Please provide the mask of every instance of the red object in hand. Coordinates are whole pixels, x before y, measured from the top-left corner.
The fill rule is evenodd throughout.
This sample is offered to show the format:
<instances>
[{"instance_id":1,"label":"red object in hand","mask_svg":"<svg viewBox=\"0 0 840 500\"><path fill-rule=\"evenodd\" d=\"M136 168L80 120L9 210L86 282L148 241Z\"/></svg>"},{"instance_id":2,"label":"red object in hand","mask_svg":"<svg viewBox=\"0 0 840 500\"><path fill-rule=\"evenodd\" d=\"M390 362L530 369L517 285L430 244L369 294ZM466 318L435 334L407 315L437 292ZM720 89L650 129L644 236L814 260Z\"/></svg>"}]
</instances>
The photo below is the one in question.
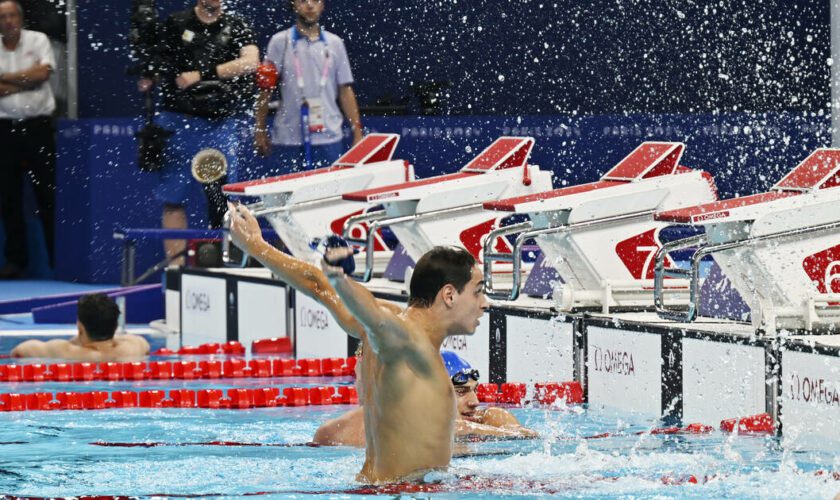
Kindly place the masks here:
<instances>
[{"instance_id":1,"label":"red object in hand","mask_svg":"<svg viewBox=\"0 0 840 500\"><path fill-rule=\"evenodd\" d=\"M269 90L274 88L276 86L278 79L278 70L272 63L261 63L256 70L256 80L257 86L261 89Z\"/></svg>"}]
</instances>

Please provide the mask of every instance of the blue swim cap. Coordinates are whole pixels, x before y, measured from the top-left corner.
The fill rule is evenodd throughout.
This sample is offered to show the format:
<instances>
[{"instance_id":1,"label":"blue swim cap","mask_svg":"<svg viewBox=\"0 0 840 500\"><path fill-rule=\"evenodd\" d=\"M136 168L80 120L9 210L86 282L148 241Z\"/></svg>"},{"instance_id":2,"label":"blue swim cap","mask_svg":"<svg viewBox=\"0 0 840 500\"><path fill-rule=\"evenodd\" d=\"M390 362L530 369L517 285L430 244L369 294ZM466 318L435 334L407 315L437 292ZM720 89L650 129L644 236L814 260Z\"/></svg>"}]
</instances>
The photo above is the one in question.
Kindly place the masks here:
<instances>
[{"instance_id":1,"label":"blue swim cap","mask_svg":"<svg viewBox=\"0 0 840 500\"><path fill-rule=\"evenodd\" d=\"M459 373L469 373L472 368L469 363L454 352L445 350L440 352L444 362L444 363L450 377L451 377Z\"/></svg>"}]
</instances>

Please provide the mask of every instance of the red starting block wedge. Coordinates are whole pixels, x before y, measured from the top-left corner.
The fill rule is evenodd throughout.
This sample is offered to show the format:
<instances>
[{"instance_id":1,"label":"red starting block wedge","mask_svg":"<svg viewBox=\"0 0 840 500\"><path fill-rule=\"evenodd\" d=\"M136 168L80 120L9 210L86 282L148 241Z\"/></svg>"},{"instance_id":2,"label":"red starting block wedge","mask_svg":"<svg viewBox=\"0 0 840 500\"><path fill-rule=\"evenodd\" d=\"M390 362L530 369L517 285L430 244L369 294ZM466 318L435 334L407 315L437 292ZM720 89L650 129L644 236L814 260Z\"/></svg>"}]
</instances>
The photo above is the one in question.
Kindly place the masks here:
<instances>
[{"instance_id":1,"label":"red starting block wedge","mask_svg":"<svg viewBox=\"0 0 840 500\"><path fill-rule=\"evenodd\" d=\"M501 385L501 396L498 402L518 405L522 403L526 396L527 390L525 384L519 383L505 383Z\"/></svg>"},{"instance_id":2,"label":"red starting block wedge","mask_svg":"<svg viewBox=\"0 0 840 500\"><path fill-rule=\"evenodd\" d=\"M337 390L338 396L337 398L334 398L334 403L347 404L358 404L358 396L356 388L353 386L339 386Z\"/></svg>"},{"instance_id":3,"label":"red starting block wedge","mask_svg":"<svg viewBox=\"0 0 840 500\"><path fill-rule=\"evenodd\" d=\"M220 408L220 400L223 395L223 391L220 389L205 389L197 391L197 406L200 408L207 408L216 409Z\"/></svg>"},{"instance_id":4,"label":"red starting block wedge","mask_svg":"<svg viewBox=\"0 0 840 500\"><path fill-rule=\"evenodd\" d=\"M192 380L198 378L201 376L197 372L197 363L194 361L180 361L173 363L173 378L180 380Z\"/></svg>"},{"instance_id":5,"label":"red starting block wedge","mask_svg":"<svg viewBox=\"0 0 840 500\"><path fill-rule=\"evenodd\" d=\"M346 359L340 358L326 358L328 359L323 359L321 363L322 367L322 374L325 376L340 376L344 375L344 368Z\"/></svg>"},{"instance_id":6,"label":"red starting block wedge","mask_svg":"<svg viewBox=\"0 0 840 500\"><path fill-rule=\"evenodd\" d=\"M236 409L247 409L253 407L253 397L251 389L237 388L230 388L227 393L228 397L231 401L231 408Z\"/></svg>"},{"instance_id":7,"label":"red starting block wedge","mask_svg":"<svg viewBox=\"0 0 840 500\"><path fill-rule=\"evenodd\" d=\"M291 341L290 337L280 337L274 338L256 340L252 342L251 351L252 355L284 354L293 352Z\"/></svg>"},{"instance_id":8,"label":"red starting block wedge","mask_svg":"<svg viewBox=\"0 0 840 500\"><path fill-rule=\"evenodd\" d=\"M329 405L333 404L333 399L335 393L333 387L319 387L309 388L309 403L312 405Z\"/></svg>"},{"instance_id":9,"label":"red starting block wedge","mask_svg":"<svg viewBox=\"0 0 840 500\"><path fill-rule=\"evenodd\" d=\"M141 391L139 394L139 406L142 408L157 408L162 407L162 402L166 395L164 391L160 390L150 390L148 391Z\"/></svg>"},{"instance_id":10,"label":"red starting block wedge","mask_svg":"<svg viewBox=\"0 0 840 500\"><path fill-rule=\"evenodd\" d=\"M71 365L63 363L53 364L48 365L48 369L47 374L48 380L59 382L66 382L72 380L72 369Z\"/></svg>"},{"instance_id":11,"label":"red starting block wedge","mask_svg":"<svg viewBox=\"0 0 840 500\"><path fill-rule=\"evenodd\" d=\"M258 407L274 407L278 405L277 399L280 393L279 388L259 388L252 391L253 402L253 406Z\"/></svg>"},{"instance_id":12,"label":"red starting block wedge","mask_svg":"<svg viewBox=\"0 0 840 500\"><path fill-rule=\"evenodd\" d=\"M50 404L54 398L51 393L39 392L41 393L31 393L26 396L26 409L28 410L45 411L53 409Z\"/></svg>"},{"instance_id":13,"label":"red starting block wedge","mask_svg":"<svg viewBox=\"0 0 840 500\"><path fill-rule=\"evenodd\" d=\"M203 378L212 379L216 379L221 378L222 374L222 365L221 361L217 360L203 360L199 362L199 369Z\"/></svg>"},{"instance_id":14,"label":"red starting block wedge","mask_svg":"<svg viewBox=\"0 0 840 500\"><path fill-rule=\"evenodd\" d=\"M93 363L74 363L70 366L72 370L72 377L74 381L92 381L98 379L97 366Z\"/></svg>"},{"instance_id":15,"label":"red starting block wedge","mask_svg":"<svg viewBox=\"0 0 840 500\"><path fill-rule=\"evenodd\" d=\"M300 369L300 376L321 376L322 372L321 359L300 359L297 364Z\"/></svg>"},{"instance_id":16,"label":"red starting block wedge","mask_svg":"<svg viewBox=\"0 0 840 500\"><path fill-rule=\"evenodd\" d=\"M736 427L738 433L769 434L775 433L775 426L772 417L766 413L739 418L727 419L720 422L720 429L725 432L736 432Z\"/></svg>"},{"instance_id":17,"label":"red starting block wedge","mask_svg":"<svg viewBox=\"0 0 840 500\"><path fill-rule=\"evenodd\" d=\"M296 368L295 360L291 359L272 359L272 372L274 377L290 377L299 374L299 370L297 374L295 372Z\"/></svg>"},{"instance_id":18,"label":"red starting block wedge","mask_svg":"<svg viewBox=\"0 0 840 500\"><path fill-rule=\"evenodd\" d=\"M106 408L109 394L104 391L93 391L81 395L81 399L82 407L87 410L97 410Z\"/></svg>"},{"instance_id":19,"label":"red starting block wedge","mask_svg":"<svg viewBox=\"0 0 840 500\"><path fill-rule=\"evenodd\" d=\"M23 365L23 382L43 382L47 377L47 365L37 364L35 365Z\"/></svg>"},{"instance_id":20,"label":"red starting block wedge","mask_svg":"<svg viewBox=\"0 0 840 500\"><path fill-rule=\"evenodd\" d=\"M344 364L343 369L342 375L349 376L355 376L355 368L357 364L357 358L354 356L346 359L346 363Z\"/></svg>"},{"instance_id":21,"label":"red starting block wedge","mask_svg":"<svg viewBox=\"0 0 840 500\"><path fill-rule=\"evenodd\" d=\"M14 364L10 364L6 365L0 365L0 381L11 382L19 382L24 379L23 366Z\"/></svg>"},{"instance_id":22,"label":"red starting block wedge","mask_svg":"<svg viewBox=\"0 0 840 500\"><path fill-rule=\"evenodd\" d=\"M27 406L26 396L22 394L17 394L13 393L9 394L0 394L0 405L3 409L3 411L25 411Z\"/></svg>"},{"instance_id":23,"label":"red starting block wedge","mask_svg":"<svg viewBox=\"0 0 840 500\"><path fill-rule=\"evenodd\" d=\"M153 361L149 363L149 374L151 379L160 380L169 380L173 378L173 367L171 362L167 361Z\"/></svg>"},{"instance_id":24,"label":"red starting block wedge","mask_svg":"<svg viewBox=\"0 0 840 500\"><path fill-rule=\"evenodd\" d=\"M173 402L173 406L179 408L192 408L196 407L196 391L184 389L169 390L169 397Z\"/></svg>"},{"instance_id":25,"label":"red starting block wedge","mask_svg":"<svg viewBox=\"0 0 840 500\"><path fill-rule=\"evenodd\" d=\"M240 342L236 341L229 341L221 346L223 353L228 355L243 356L245 355L246 351L244 347Z\"/></svg>"},{"instance_id":26,"label":"red starting block wedge","mask_svg":"<svg viewBox=\"0 0 840 500\"><path fill-rule=\"evenodd\" d=\"M253 359L249 361L248 365L251 371L250 376L256 378L266 378L271 377L271 361L267 359Z\"/></svg>"},{"instance_id":27,"label":"red starting block wedge","mask_svg":"<svg viewBox=\"0 0 840 500\"><path fill-rule=\"evenodd\" d=\"M307 388L289 387L283 388L283 395L286 400L285 406L307 406L309 402L308 398L309 394Z\"/></svg>"},{"instance_id":28,"label":"red starting block wedge","mask_svg":"<svg viewBox=\"0 0 840 500\"><path fill-rule=\"evenodd\" d=\"M60 392L56 394L56 400L58 401L60 410L80 410L84 408L82 398L82 394L74 392Z\"/></svg>"},{"instance_id":29,"label":"red starting block wedge","mask_svg":"<svg viewBox=\"0 0 840 500\"><path fill-rule=\"evenodd\" d=\"M479 402L490 403L494 403L498 402L500 396L499 392L498 384L486 383L484 384L478 384L476 388L476 394Z\"/></svg>"},{"instance_id":30,"label":"red starting block wedge","mask_svg":"<svg viewBox=\"0 0 840 500\"><path fill-rule=\"evenodd\" d=\"M123 365L120 363L110 362L105 363L99 363L99 378L102 380L112 381L116 381L123 380Z\"/></svg>"},{"instance_id":31,"label":"red starting block wedge","mask_svg":"<svg viewBox=\"0 0 840 500\"><path fill-rule=\"evenodd\" d=\"M137 393L130 391L117 391L110 394L114 403L114 407L119 408L134 408L138 406L138 400Z\"/></svg>"}]
</instances>

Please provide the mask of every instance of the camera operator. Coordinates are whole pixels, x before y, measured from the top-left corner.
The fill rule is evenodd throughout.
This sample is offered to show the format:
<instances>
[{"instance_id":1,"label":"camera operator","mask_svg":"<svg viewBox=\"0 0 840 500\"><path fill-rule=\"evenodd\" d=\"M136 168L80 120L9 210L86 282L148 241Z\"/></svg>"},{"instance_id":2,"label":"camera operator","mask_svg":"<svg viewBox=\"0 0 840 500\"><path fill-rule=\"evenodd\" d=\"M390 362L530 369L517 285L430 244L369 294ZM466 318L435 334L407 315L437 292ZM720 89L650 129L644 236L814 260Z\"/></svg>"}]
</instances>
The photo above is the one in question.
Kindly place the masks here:
<instances>
[{"instance_id":1,"label":"camera operator","mask_svg":"<svg viewBox=\"0 0 840 500\"><path fill-rule=\"evenodd\" d=\"M156 60L164 108L157 116L156 124L172 133L162 150L159 186L156 191L156 198L163 203L163 228L180 229L188 227L184 205L191 183L190 163L195 154L206 148L214 148L224 153L229 174L214 182L204 185L211 227L221 227L226 206L221 186L230 181L235 181L237 165L249 122L248 112L253 108L255 95L253 74L259 63L259 52L253 31L242 18L223 11L222 0L198 0L193 8L171 14L162 25ZM165 245L167 256L172 257L183 251L186 243L182 240L166 240ZM138 90L148 92L154 80L144 78L139 81ZM182 259L172 261L178 265Z\"/></svg>"}]
</instances>

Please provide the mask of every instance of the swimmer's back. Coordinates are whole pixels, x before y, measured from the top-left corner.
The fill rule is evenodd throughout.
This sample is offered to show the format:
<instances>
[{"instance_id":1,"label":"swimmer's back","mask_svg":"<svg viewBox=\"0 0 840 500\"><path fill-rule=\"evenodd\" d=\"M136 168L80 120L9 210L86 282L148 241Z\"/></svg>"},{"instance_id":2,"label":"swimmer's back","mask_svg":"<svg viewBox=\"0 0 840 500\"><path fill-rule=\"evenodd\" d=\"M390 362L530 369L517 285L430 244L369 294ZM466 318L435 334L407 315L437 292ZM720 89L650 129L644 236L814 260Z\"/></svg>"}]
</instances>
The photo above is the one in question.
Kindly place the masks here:
<instances>
[{"instance_id":1,"label":"swimmer's back","mask_svg":"<svg viewBox=\"0 0 840 500\"><path fill-rule=\"evenodd\" d=\"M61 359L88 362L98 362L125 361L145 357L149 352L149 344L143 337L132 335L122 335L115 337L109 341L105 341L94 347L83 346L71 341L60 339L55 339L44 342L36 340L27 341L12 350L11 357L33 357Z\"/></svg>"}]
</instances>

